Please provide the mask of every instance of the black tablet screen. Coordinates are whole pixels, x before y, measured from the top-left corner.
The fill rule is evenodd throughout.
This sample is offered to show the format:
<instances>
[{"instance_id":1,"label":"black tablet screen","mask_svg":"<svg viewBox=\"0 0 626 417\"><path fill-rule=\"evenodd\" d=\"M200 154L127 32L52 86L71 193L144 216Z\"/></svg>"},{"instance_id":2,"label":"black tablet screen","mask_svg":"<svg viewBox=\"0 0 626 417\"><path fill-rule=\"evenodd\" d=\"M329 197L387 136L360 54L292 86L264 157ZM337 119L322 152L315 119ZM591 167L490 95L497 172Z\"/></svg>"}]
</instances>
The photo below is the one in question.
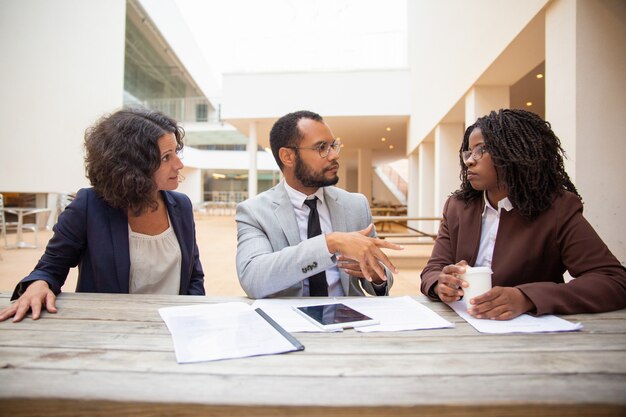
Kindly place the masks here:
<instances>
[{"instance_id":1,"label":"black tablet screen","mask_svg":"<svg viewBox=\"0 0 626 417\"><path fill-rule=\"evenodd\" d=\"M371 320L371 318L343 304L331 304L329 305L319 305L304 307L299 307L297 308L318 322L324 325L343 323L355 322L367 320Z\"/></svg>"}]
</instances>

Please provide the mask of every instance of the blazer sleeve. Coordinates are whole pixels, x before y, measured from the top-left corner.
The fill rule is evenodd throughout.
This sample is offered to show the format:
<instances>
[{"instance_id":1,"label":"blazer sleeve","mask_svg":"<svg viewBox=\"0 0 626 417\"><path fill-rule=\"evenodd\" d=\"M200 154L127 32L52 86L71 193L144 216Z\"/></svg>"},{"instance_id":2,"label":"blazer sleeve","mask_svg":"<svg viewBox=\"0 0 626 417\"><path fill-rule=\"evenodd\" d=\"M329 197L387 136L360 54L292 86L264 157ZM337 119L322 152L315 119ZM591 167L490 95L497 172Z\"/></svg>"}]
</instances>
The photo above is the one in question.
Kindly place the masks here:
<instances>
[{"instance_id":1,"label":"blazer sleeve","mask_svg":"<svg viewBox=\"0 0 626 417\"><path fill-rule=\"evenodd\" d=\"M77 266L83 255L86 247L87 223L89 200L89 193L87 189L80 189L76 197L59 216L58 220L53 228L54 234L49 242L43 255L31 273L20 281L16 287L12 296L12 300L18 298L32 282L39 280L45 280L55 294L59 294L68 274L70 268Z\"/></svg>"},{"instance_id":2,"label":"blazer sleeve","mask_svg":"<svg viewBox=\"0 0 626 417\"><path fill-rule=\"evenodd\" d=\"M603 312L626 308L626 270L614 256L582 214L583 207L579 199L572 195L557 200L556 221L556 240L564 266L574 279L566 283L544 282L527 283L517 286L536 305L536 315L551 314L569 314Z\"/></svg>"},{"instance_id":3,"label":"blazer sleeve","mask_svg":"<svg viewBox=\"0 0 626 417\"><path fill-rule=\"evenodd\" d=\"M444 267L456 263L450 235L449 223L450 217L450 204L451 198L448 198L443 209L442 219L434 246L430 257L426 265L421 274L421 285L420 283L421 292L433 300L439 300L439 298L433 290L438 280L439 275Z\"/></svg>"},{"instance_id":4,"label":"blazer sleeve","mask_svg":"<svg viewBox=\"0 0 626 417\"><path fill-rule=\"evenodd\" d=\"M237 205L236 216L238 239L236 260L238 276L243 289L250 298L264 298L301 283L304 279L326 269L336 263L336 257L329 254L324 235L320 235L303 241L291 247L286 244L282 247L278 242L271 242L266 229L276 229L276 219L264 218L263 213L267 218L268 208L254 210L249 200ZM256 216L257 211L262 216Z\"/></svg>"}]
</instances>

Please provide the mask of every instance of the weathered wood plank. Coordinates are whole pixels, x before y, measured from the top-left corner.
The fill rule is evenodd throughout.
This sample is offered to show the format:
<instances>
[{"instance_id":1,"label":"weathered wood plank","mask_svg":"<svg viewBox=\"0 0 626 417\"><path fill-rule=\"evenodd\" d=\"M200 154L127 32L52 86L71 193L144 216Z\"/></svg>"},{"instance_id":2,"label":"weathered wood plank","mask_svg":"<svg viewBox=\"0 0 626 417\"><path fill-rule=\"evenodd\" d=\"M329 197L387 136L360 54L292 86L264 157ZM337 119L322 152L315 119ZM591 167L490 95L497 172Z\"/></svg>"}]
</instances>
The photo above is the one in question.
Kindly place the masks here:
<instances>
[{"instance_id":1,"label":"weathered wood plank","mask_svg":"<svg viewBox=\"0 0 626 417\"><path fill-rule=\"evenodd\" d=\"M306 346L306 351L311 353L380 354L472 352L481 353L511 352L578 351L613 351L626 350L626 335L618 334L584 334L566 333L546 335L542 334L478 335L455 336L450 334L442 336L437 335L425 336L419 331L414 331L412 336L408 332L398 333L398 337L379 337L375 334L360 334L353 332L324 334L320 333L297 333L297 338ZM19 329L13 327L0 330L0 346L9 347L26 347L95 348L119 350L149 350L172 351L172 337L167 332L131 333L116 332L114 326L108 331L93 331L87 326L80 332L47 331Z\"/></svg>"},{"instance_id":2,"label":"weathered wood plank","mask_svg":"<svg viewBox=\"0 0 626 417\"><path fill-rule=\"evenodd\" d=\"M367 376L375 378L379 376L414 376L453 375L464 376L475 375L478 368L481 375L540 375L549 374L572 375L588 373L626 374L626 351L568 352L502 352L489 354L456 352L425 354L335 354L325 353L311 354L304 352L182 365L176 364L174 352L94 349L40 348L10 348L0 347L0 368L23 369L58 369L82 371L149 372L156 370L160 373L201 373L214 375L283 376Z\"/></svg>"},{"instance_id":3,"label":"weathered wood plank","mask_svg":"<svg viewBox=\"0 0 626 417\"><path fill-rule=\"evenodd\" d=\"M37 392L37 398L46 399L115 400L123 402L149 402L252 406L317 406L321 403L326 406L351 407L435 405L446 406L471 406L563 404L581 404L626 405L625 391L626 375L591 374L542 376L510 375L432 376L384 377L313 377L303 378L297 375L287 376L246 376L195 374L169 374L156 371L149 373L94 371L0 369L1 381L11 381L0 386L0 398L30 398ZM329 387L337 387L335 391L329 391Z\"/></svg>"},{"instance_id":4,"label":"weathered wood plank","mask_svg":"<svg viewBox=\"0 0 626 417\"><path fill-rule=\"evenodd\" d=\"M0 416L23 417L39 417L44 415L48 417L108 416L112 415L120 417L169 416L183 417L212 416L245 417L255 416L260 417L377 417L385 416L402 417L470 417L474 416L485 417L517 417L540 416L563 417L623 417L626 412L625 406L589 404L591 405L551 404L529 405L522 406L505 404L470 406L446 406L432 405L399 407L395 406L371 407L307 407L287 406L283 407L269 406L227 406L200 404L172 403L144 403L132 402L52 400L37 398L32 399L0 400Z\"/></svg>"}]
</instances>

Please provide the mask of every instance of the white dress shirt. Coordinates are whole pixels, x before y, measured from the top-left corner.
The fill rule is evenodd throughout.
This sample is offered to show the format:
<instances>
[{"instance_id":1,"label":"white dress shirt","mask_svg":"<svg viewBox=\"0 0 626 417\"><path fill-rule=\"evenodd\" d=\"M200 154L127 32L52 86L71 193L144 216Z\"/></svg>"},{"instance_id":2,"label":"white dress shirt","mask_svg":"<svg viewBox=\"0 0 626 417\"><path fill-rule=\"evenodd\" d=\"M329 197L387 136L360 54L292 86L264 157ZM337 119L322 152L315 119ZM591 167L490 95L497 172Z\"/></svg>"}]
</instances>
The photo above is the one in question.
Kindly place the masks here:
<instances>
[{"instance_id":1,"label":"white dress shirt","mask_svg":"<svg viewBox=\"0 0 626 417\"><path fill-rule=\"evenodd\" d=\"M483 191L483 197L485 202L485 206L482 215L482 221L479 250L477 258L474 266L487 266L491 268L493 255L499 223L501 210L504 209L508 212L514 208L507 196L498 202L497 209L491 206L487 197L487 193Z\"/></svg>"},{"instance_id":2,"label":"white dress shirt","mask_svg":"<svg viewBox=\"0 0 626 417\"><path fill-rule=\"evenodd\" d=\"M314 194L308 196L292 188L284 181L285 188L292 204L295 213L301 241L307 240L308 218L310 210L304 203L305 200L318 197L318 201L317 206L322 233L327 234L333 232L330 214L327 205L324 200L323 188L319 188ZM345 296L341 283L339 270L336 264L325 271L328 285L328 297ZM310 296L308 278L303 281L303 296ZM329 258L335 255L329 252Z\"/></svg>"}]
</instances>

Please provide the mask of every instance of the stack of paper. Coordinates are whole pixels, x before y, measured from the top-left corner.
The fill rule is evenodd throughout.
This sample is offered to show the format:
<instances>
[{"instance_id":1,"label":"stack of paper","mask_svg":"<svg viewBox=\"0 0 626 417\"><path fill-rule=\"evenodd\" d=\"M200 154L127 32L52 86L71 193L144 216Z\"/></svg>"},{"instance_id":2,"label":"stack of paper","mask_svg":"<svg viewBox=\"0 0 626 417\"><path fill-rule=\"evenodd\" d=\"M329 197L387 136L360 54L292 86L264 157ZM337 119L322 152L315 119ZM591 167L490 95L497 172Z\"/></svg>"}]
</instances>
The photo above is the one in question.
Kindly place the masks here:
<instances>
[{"instance_id":1,"label":"stack of paper","mask_svg":"<svg viewBox=\"0 0 626 417\"><path fill-rule=\"evenodd\" d=\"M583 328L582 324L569 322L553 315L548 315L536 317L525 314L519 316L513 319L502 321L498 320L480 319L475 318L468 313L466 305L462 300L448 304L456 313L478 331L482 333L500 334L509 333L524 333L576 331Z\"/></svg>"},{"instance_id":2,"label":"stack of paper","mask_svg":"<svg viewBox=\"0 0 626 417\"><path fill-rule=\"evenodd\" d=\"M359 332L394 331L429 329L454 327L454 324L449 322L425 306L409 297L369 297L326 299L321 300L309 299L266 299L254 301L253 307L261 308L286 330L290 332L319 332L323 331L317 326L308 321L294 311L294 307L327 304L341 302L377 320L380 324L355 328Z\"/></svg>"},{"instance_id":3,"label":"stack of paper","mask_svg":"<svg viewBox=\"0 0 626 417\"><path fill-rule=\"evenodd\" d=\"M242 302L230 302L232 303L208 304L160 308L159 312L172 335L176 356L178 363L186 363L281 353L305 349L301 344L262 312L255 311L250 305Z\"/></svg>"}]
</instances>

